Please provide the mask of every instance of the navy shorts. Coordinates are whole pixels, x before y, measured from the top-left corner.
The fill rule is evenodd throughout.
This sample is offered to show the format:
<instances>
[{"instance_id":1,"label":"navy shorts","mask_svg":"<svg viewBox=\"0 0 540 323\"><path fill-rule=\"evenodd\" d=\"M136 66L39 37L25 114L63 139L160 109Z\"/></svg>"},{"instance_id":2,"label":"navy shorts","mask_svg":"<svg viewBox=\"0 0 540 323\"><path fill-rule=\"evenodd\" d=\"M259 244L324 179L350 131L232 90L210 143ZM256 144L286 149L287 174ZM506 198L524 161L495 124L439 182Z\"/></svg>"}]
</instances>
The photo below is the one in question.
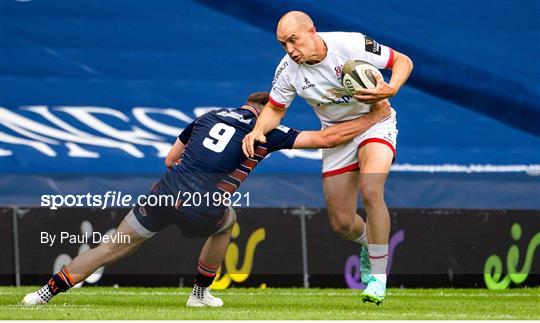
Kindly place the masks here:
<instances>
[{"instance_id":1,"label":"navy shorts","mask_svg":"<svg viewBox=\"0 0 540 323\"><path fill-rule=\"evenodd\" d=\"M220 230L221 227L226 220L226 206L216 206L211 203L204 202L197 206L189 205L184 205L180 199L178 205L159 205L153 206L137 204L133 209L133 215L138 223L133 223L134 218L128 220L133 227L139 225L143 227L141 230L148 237L158 232L171 225L175 225L181 230L183 235L190 238L208 237ZM168 171L152 188L150 192L146 195L146 202L156 202L161 196L162 202L166 199L162 196L171 197L167 200L176 202L178 192L184 193L189 196L197 192L203 194L209 190L199 189L191 185L186 184L179 180L178 175Z\"/></svg>"}]
</instances>

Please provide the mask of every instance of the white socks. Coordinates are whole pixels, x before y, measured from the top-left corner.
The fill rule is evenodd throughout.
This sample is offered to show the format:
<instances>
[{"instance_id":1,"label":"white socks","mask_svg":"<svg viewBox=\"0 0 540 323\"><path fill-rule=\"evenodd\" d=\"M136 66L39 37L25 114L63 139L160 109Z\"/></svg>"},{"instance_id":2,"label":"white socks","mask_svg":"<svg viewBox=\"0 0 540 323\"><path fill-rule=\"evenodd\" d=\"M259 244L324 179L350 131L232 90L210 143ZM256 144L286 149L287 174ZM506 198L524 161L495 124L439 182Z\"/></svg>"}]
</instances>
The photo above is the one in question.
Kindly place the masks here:
<instances>
[{"instance_id":1,"label":"white socks","mask_svg":"<svg viewBox=\"0 0 540 323\"><path fill-rule=\"evenodd\" d=\"M358 238L353 241L356 242L367 248L368 247L367 230L365 230Z\"/></svg>"},{"instance_id":2,"label":"white socks","mask_svg":"<svg viewBox=\"0 0 540 323\"><path fill-rule=\"evenodd\" d=\"M364 225L364 231L354 242L361 244L364 247L368 249L369 256L371 265L371 272L373 276L386 285L387 279L387 273L386 275L387 268L389 244L368 244L367 229Z\"/></svg>"},{"instance_id":3,"label":"white socks","mask_svg":"<svg viewBox=\"0 0 540 323\"><path fill-rule=\"evenodd\" d=\"M48 302L52 299L53 296L51 292L50 291L49 287L46 283L42 288L37 291L37 292L39 296L43 301Z\"/></svg>"},{"instance_id":4,"label":"white socks","mask_svg":"<svg viewBox=\"0 0 540 323\"><path fill-rule=\"evenodd\" d=\"M204 297L204 292L206 291L207 287L203 287L196 284L195 283L192 291L192 295L198 298L199 299L203 299Z\"/></svg>"},{"instance_id":5,"label":"white socks","mask_svg":"<svg viewBox=\"0 0 540 323\"><path fill-rule=\"evenodd\" d=\"M387 270L388 254L389 247L388 244L368 244L368 251L370 259L371 265L371 271L373 276L386 285L387 278L386 271Z\"/></svg>"}]
</instances>

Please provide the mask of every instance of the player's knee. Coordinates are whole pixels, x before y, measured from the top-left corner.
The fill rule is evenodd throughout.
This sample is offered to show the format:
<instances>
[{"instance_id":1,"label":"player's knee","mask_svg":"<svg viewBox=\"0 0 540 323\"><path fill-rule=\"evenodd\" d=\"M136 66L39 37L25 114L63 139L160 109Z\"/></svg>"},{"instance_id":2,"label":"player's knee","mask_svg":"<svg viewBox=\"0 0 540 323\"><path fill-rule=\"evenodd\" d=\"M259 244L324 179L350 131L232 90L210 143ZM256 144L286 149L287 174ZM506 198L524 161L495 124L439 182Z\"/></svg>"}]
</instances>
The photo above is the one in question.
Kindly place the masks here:
<instances>
[{"instance_id":1,"label":"player's knee","mask_svg":"<svg viewBox=\"0 0 540 323\"><path fill-rule=\"evenodd\" d=\"M379 204L384 203L384 198L383 189L378 187L374 185L370 186L371 185L366 185L363 187L361 187L361 194L364 207L365 206L375 206Z\"/></svg>"},{"instance_id":2,"label":"player's knee","mask_svg":"<svg viewBox=\"0 0 540 323\"><path fill-rule=\"evenodd\" d=\"M353 228L353 221L335 218L331 221L331 226L334 232L339 235L342 236L346 236L350 233Z\"/></svg>"},{"instance_id":3,"label":"player's knee","mask_svg":"<svg viewBox=\"0 0 540 323\"><path fill-rule=\"evenodd\" d=\"M220 228L215 234L230 234L234 225L235 224L237 220L237 216L235 210L230 206L229 206L226 212L224 222Z\"/></svg>"}]
</instances>

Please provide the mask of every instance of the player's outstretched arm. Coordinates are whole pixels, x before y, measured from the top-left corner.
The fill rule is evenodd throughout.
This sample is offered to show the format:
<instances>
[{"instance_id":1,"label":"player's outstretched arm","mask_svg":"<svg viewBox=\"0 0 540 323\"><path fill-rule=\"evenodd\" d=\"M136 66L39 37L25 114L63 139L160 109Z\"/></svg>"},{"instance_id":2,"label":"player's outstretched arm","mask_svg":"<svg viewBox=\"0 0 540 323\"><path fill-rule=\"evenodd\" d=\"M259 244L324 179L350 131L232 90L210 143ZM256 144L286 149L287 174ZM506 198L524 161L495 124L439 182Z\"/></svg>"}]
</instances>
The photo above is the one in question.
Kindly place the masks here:
<instances>
[{"instance_id":1,"label":"player's outstretched arm","mask_svg":"<svg viewBox=\"0 0 540 323\"><path fill-rule=\"evenodd\" d=\"M372 89L364 89L357 93L354 97L364 103L371 104L381 100L389 98L396 95L399 90L407 80L413 68L412 60L406 55L394 50L394 59L392 63L392 74L389 83L386 83L382 78L375 74L373 75L377 82L377 86Z\"/></svg>"},{"instance_id":2,"label":"player's outstretched arm","mask_svg":"<svg viewBox=\"0 0 540 323\"><path fill-rule=\"evenodd\" d=\"M185 144L181 142L178 138L170 150L165 159L165 165L169 168L175 165L178 161L180 158L185 148Z\"/></svg>"},{"instance_id":3,"label":"player's outstretched arm","mask_svg":"<svg viewBox=\"0 0 540 323\"><path fill-rule=\"evenodd\" d=\"M253 130L245 136L243 140L242 147L244 154L248 157L254 157L254 146L255 142L265 143L266 139L265 134L274 129L278 126L285 113L285 109L278 107L274 105L269 101L264 107L261 112L258 118L255 126Z\"/></svg>"},{"instance_id":4,"label":"player's outstretched arm","mask_svg":"<svg viewBox=\"0 0 540 323\"><path fill-rule=\"evenodd\" d=\"M293 148L332 148L349 141L360 134L367 130L375 124L390 115L390 106L387 100L380 101L372 105L370 113L358 118L331 126L318 131L303 131L299 134L294 143Z\"/></svg>"}]
</instances>

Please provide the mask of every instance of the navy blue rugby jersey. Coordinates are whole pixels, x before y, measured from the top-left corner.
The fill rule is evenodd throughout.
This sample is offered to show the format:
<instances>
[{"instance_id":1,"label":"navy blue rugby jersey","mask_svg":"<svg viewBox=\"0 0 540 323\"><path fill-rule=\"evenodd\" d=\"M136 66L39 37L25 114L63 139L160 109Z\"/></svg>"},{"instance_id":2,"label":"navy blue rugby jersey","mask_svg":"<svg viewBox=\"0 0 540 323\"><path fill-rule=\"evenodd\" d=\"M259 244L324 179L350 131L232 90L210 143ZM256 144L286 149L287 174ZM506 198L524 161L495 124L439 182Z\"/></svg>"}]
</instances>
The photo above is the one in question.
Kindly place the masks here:
<instances>
[{"instance_id":1,"label":"navy blue rugby jersey","mask_svg":"<svg viewBox=\"0 0 540 323\"><path fill-rule=\"evenodd\" d=\"M252 131L257 119L254 113L247 109L220 109L209 112L199 117L185 128L178 138L186 145L184 152L178 165L173 168L174 172L180 175L182 181L197 182L199 187L204 187L210 189L215 188L231 193L235 191L250 173L269 153L282 149L291 149L297 136L301 132L281 125L266 135L267 143L256 143L254 158L246 158L242 151L242 141L246 134Z\"/></svg>"}]
</instances>

